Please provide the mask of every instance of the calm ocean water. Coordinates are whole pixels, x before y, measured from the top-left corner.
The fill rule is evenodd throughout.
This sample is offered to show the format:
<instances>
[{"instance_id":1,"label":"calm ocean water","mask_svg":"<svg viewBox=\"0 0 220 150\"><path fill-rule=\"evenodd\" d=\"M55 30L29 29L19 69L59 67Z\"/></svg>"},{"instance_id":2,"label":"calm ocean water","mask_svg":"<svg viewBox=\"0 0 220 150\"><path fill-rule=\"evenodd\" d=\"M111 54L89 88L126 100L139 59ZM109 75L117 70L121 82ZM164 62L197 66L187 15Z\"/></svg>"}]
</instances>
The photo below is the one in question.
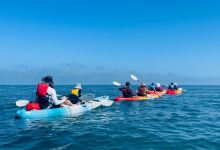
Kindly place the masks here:
<instances>
[{"instance_id":1,"label":"calm ocean water","mask_svg":"<svg viewBox=\"0 0 220 150\"><path fill-rule=\"evenodd\" d=\"M132 150L137 149L207 149L220 149L220 86L182 86L188 91L178 96L166 95L156 100L152 100L133 102L116 102L110 107L102 107L85 113L79 117L71 118L55 118L35 120L19 120L14 118L15 114L18 109L15 105L15 101L19 99L33 99L35 92L35 86L0 86L0 108L1 112L0 129L0 149L87 149L128 149ZM109 95L112 99L116 96L120 94L116 87L112 86L84 86L84 93L95 93L96 96ZM56 86L58 94L67 94L72 86Z\"/></svg>"}]
</instances>

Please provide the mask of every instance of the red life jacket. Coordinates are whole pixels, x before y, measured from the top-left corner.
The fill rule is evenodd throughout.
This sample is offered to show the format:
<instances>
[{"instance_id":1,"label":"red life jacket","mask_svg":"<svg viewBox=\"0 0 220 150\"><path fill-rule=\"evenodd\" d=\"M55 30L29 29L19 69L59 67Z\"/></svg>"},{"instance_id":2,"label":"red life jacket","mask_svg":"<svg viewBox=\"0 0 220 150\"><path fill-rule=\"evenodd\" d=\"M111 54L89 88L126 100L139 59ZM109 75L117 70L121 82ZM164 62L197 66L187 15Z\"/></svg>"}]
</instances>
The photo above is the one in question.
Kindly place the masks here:
<instances>
[{"instance_id":1,"label":"red life jacket","mask_svg":"<svg viewBox=\"0 0 220 150\"><path fill-rule=\"evenodd\" d=\"M139 94L144 95L146 94L146 88L144 87L139 87L138 92Z\"/></svg>"},{"instance_id":2,"label":"red life jacket","mask_svg":"<svg viewBox=\"0 0 220 150\"><path fill-rule=\"evenodd\" d=\"M120 92L121 90L123 95L125 97L132 97L132 90L131 90L127 87L123 87L125 88L120 88Z\"/></svg>"},{"instance_id":3,"label":"red life jacket","mask_svg":"<svg viewBox=\"0 0 220 150\"><path fill-rule=\"evenodd\" d=\"M121 90L123 94L128 94L128 89L126 88L124 88Z\"/></svg>"},{"instance_id":4,"label":"red life jacket","mask_svg":"<svg viewBox=\"0 0 220 150\"><path fill-rule=\"evenodd\" d=\"M39 83L37 88L37 92L36 93L38 97L45 97L46 96L48 87L49 87L48 84L43 83Z\"/></svg>"},{"instance_id":5,"label":"red life jacket","mask_svg":"<svg viewBox=\"0 0 220 150\"><path fill-rule=\"evenodd\" d=\"M163 88L161 87L156 87L155 90L161 92L159 91L163 91Z\"/></svg>"}]
</instances>

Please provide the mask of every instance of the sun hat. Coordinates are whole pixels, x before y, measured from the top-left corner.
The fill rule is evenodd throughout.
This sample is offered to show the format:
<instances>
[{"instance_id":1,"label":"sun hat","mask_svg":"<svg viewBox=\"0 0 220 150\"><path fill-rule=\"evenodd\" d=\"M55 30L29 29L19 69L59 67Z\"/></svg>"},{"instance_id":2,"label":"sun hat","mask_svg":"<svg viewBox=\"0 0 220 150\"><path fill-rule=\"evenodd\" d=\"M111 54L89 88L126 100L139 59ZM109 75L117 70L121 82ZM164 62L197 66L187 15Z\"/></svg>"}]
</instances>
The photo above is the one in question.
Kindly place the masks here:
<instances>
[{"instance_id":1,"label":"sun hat","mask_svg":"<svg viewBox=\"0 0 220 150\"><path fill-rule=\"evenodd\" d=\"M156 87L160 87L161 85L158 83L156 83Z\"/></svg>"},{"instance_id":2,"label":"sun hat","mask_svg":"<svg viewBox=\"0 0 220 150\"><path fill-rule=\"evenodd\" d=\"M76 83L76 84L75 88L82 89L81 84L82 83Z\"/></svg>"}]
</instances>

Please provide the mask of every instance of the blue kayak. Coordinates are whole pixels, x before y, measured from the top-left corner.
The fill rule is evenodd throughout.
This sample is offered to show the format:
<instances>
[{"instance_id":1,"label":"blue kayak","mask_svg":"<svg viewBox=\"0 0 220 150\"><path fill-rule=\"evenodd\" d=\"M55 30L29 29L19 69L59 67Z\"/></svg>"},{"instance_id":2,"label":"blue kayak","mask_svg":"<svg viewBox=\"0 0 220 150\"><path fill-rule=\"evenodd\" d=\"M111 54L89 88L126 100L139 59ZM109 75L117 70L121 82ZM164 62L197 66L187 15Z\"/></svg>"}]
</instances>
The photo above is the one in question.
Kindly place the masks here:
<instances>
[{"instance_id":1,"label":"blue kayak","mask_svg":"<svg viewBox=\"0 0 220 150\"><path fill-rule=\"evenodd\" d=\"M110 101L108 96L103 96L101 97L95 98L94 100L90 100L85 102L84 104L76 104L72 106L65 106L60 108L46 109L40 110L36 110L26 111L26 109L19 110L18 109L16 118L30 119L45 118L59 116L74 116L83 113L83 112L91 110L96 108L100 106L111 106L113 102L111 99Z\"/></svg>"}]
</instances>

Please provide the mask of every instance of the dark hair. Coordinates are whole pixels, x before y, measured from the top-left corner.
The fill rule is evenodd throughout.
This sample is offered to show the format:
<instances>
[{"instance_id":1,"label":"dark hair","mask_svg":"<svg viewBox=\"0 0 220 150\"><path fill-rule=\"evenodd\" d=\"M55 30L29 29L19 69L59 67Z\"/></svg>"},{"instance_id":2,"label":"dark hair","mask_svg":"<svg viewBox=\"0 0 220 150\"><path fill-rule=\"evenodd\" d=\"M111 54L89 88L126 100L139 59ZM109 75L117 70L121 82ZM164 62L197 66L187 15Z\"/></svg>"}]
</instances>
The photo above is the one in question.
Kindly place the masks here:
<instances>
[{"instance_id":1,"label":"dark hair","mask_svg":"<svg viewBox=\"0 0 220 150\"><path fill-rule=\"evenodd\" d=\"M130 86L130 82L126 82L125 84L126 86Z\"/></svg>"},{"instance_id":2,"label":"dark hair","mask_svg":"<svg viewBox=\"0 0 220 150\"><path fill-rule=\"evenodd\" d=\"M44 77L43 76L42 80L44 83L48 83L51 88L55 88L54 87L53 77L49 75Z\"/></svg>"}]
</instances>

